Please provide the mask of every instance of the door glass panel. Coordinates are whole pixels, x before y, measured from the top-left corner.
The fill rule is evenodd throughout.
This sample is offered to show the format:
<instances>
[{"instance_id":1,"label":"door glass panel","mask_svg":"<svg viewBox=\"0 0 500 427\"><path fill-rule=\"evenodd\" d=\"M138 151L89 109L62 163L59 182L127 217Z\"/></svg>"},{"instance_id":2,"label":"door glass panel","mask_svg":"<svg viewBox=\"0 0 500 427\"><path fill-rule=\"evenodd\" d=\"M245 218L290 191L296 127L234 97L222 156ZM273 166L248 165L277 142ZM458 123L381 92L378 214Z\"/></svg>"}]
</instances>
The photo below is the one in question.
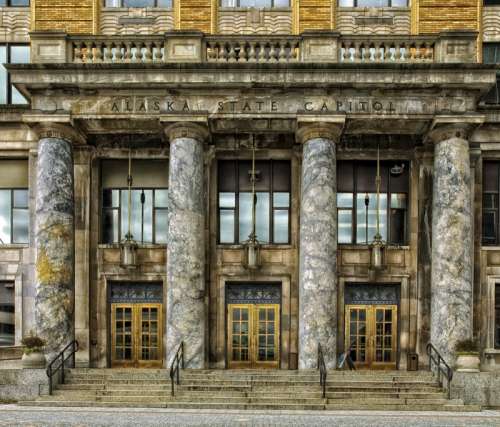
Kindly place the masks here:
<instances>
[{"instance_id":1,"label":"door glass panel","mask_svg":"<svg viewBox=\"0 0 500 427\"><path fill-rule=\"evenodd\" d=\"M235 361L249 361L249 309L244 307L236 307L231 309L232 311L232 329L233 333L232 338L233 355L232 359Z\"/></svg>"},{"instance_id":2,"label":"door glass panel","mask_svg":"<svg viewBox=\"0 0 500 427\"><path fill-rule=\"evenodd\" d=\"M393 312L393 308L376 308L376 343L375 362L391 362L394 360L393 347L392 326Z\"/></svg>"},{"instance_id":3,"label":"door glass panel","mask_svg":"<svg viewBox=\"0 0 500 427\"><path fill-rule=\"evenodd\" d=\"M352 308L350 312L350 318L349 339L348 344L350 345L351 351L350 355L353 362L366 362L366 309Z\"/></svg>"}]
</instances>

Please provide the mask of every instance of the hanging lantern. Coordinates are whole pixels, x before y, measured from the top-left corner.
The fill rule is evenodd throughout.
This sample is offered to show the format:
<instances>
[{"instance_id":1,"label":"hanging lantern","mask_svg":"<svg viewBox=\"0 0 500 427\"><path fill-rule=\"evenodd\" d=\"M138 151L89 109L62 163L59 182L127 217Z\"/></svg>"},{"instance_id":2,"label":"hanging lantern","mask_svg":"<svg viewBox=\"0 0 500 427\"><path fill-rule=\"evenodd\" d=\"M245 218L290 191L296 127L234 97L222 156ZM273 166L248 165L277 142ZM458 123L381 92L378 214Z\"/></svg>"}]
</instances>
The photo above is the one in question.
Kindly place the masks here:
<instances>
[{"instance_id":1,"label":"hanging lantern","mask_svg":"<svg viewBox=\"0 0 500 427\"><path fill-rule=\"evenodd\" d=\"M120 242L120 256L121 266L125 268L132 269L137 268L137 243L133 239L131 232L131 208L132 202L131 193L131 189L133 182L132 174L131 169L132 162L131 161L131 151L129 147L129 155L127 183L128 187L128 231L126 235L125 234L125 239Z\"/></svg>"},{"instance_id":2,"label":"hanging lantern","mask_svg":"<svg viewBox=\"0 0 500 427\"><path fill-rule=\"evenodd\" d=\"M260 266L260 244L257 238L256 231L256 207L257 201L255 185L256 181L255 152L255 141L253 141L252 162L252 169L250 174L250 178L252 185L252 230L247 241L244 242L245 249L246 253L246 267L251 270L257 270Z\"/></svg>"},{"instance_id":3,"label":"hanging lantern","mask_svg":"<svg viewBox=\"0 0 500 427\"><path fill-rule=\"evenodd\" d=\"M376 272L381 270L384 268L385 260L384 254L385 244L382 239L380 232L380 188L381 184L380 167L380 151L378 146L377 149L377 165L376 188L377 193L376 206L377 223L376 224L376 233L372 242L370 245L370 259L371 269Z\"/></svg>"}]
</instances>

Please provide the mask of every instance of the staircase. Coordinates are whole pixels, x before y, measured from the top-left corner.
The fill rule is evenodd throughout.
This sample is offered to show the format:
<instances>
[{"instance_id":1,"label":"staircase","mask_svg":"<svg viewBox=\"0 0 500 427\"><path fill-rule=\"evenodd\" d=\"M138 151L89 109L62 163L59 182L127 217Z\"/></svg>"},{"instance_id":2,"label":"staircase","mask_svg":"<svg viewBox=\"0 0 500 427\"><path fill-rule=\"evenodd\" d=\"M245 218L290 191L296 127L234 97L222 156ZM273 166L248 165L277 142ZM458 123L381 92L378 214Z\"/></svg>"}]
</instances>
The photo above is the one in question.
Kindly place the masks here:
<instances>
[{"instance_id":1,"label":"staircase","mask_svg":"<svg viewBox=\"0 0 500 427\"><path fill-rule=\"evenodd\" d=\"M322 398L318 370L296 371L274 370L184 370L181 374L181 384L176 387L175 397L170 396L171 386L167 370L135 369L73 369L68 371L66 383L57 387L52 396L42 396L34 401L24 401L22 405L44 406L145 407L205 409L305 410L425 410L468 411L481 410L476 406L468 406L457 400L449 400L430 372L382 371L332 371L328 373L326 392L326 398Z\"/></svg>"}]
</instances>

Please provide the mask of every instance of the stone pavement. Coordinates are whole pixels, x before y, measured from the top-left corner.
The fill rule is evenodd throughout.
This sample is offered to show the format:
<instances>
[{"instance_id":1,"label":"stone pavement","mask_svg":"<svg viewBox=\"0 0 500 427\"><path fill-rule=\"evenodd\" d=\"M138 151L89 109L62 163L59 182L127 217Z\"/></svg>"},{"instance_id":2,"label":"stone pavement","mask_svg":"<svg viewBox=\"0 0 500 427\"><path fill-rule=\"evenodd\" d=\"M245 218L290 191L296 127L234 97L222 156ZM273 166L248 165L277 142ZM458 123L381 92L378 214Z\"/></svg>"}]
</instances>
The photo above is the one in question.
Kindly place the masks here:
<instances>
[{"instance_id":1,"label":"stone pavement","mask_svg":"<svg viewBox=\"0 0 500 427\"><path fill-rule=\"evenodd\" d=\"M355 426L394 427L392 426L417 427L500 426L500 411L487 410L479 413L413 412L340 411L333 412L287 411L248 411L200 410L121 408L117 409L103 408L42 408L22 407L15 405L0 405L0 426L28 426L32 427L47 426L63 427L70 426L233 426L241 427L254 426L262 427L281 426L337 426Z\"/></svg>"}]
</instances>

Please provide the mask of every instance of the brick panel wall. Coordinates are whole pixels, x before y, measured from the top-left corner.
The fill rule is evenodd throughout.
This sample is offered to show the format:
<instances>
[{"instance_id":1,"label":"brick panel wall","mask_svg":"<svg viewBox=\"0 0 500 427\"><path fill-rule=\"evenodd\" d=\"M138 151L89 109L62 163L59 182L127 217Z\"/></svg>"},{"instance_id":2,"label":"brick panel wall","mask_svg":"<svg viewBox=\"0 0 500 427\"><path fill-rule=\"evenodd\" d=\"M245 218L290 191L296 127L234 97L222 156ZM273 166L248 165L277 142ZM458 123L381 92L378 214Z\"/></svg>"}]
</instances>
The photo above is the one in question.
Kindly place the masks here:
<instances>
[{"instance_id":1,"label":"brick panel wall","mask_svg":"<svg viewBox=\"0 0 500 427\"><path fill-rule=\"evenodd\" d=\"M477 30L479 27L479 14L480 6L478 2L483 0L419 0L418 6L419 8L418 14L419 18L418 29L419 34L433 33L437 33L444 30L461 30L465 29L472 30Z\"/></svg>"},{"instance_id":2,"label":"brick panel wall","mask_svg":"<svg viewBox=\"0 0 500 427\"><path fill-rule=\"evenodd\" d=\"M32 26L34 31L57 30L65 31L71 34L91 34L96 32L97 24L97 9L99 0L32 0L32 10L34 17Z\"/></svg>"}]
</instances>

